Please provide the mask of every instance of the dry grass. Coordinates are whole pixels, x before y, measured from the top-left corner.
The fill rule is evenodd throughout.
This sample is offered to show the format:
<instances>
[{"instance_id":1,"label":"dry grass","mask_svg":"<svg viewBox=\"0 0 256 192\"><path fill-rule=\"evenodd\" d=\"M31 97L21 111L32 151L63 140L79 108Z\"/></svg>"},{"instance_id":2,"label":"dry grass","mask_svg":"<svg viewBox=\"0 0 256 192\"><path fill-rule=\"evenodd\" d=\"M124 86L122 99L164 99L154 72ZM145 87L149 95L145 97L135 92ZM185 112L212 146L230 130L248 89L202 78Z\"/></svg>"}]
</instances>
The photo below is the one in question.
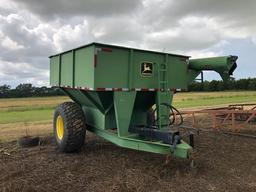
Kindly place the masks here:
<instances>
[{"instance_id":1,"label":"dry grass","mask_svg":"<svg viewBox=\"0 0 256 192\"><path fill-rule=\"evenodd\" d=\"M64 96L60 96L58 97L43 97L25 98L18 98L4 99L0 99L0 111L20 110L24 108L29 109L46 107L50 107L55 106L59 103L61 103L65 101L70 100L68 97Z\"/></svg>"},{"instance_id":2,"label":"dry grass","mask_svg":"<svg viewBox=\"0 0 256 192\"><path fill-rule=\"evenodd\" d=\"M60 103L70 100L67 96L61 96L59 97L44 97L26 98L22 98L0 99L0 141L4 142L12 140L16 140L18 137L25 136L27 131L29 135L47 135L52 132L52 115L56 106Z\"/></svg>"},{"instance_id":3,"label":"dry grass","mask_svg":"<svg viewBox=\"0 0 256 192\"><path fill-rule=\"evenodd\" d=\"M174 99L176 101L182 101L186 100L201 99L213 98L217 98L222 97L220 98L227 97L231 97L248 96L254 96L256 95L256 91L224 91L220 92L183 92L175 94Z\"/></svg>"},{"instance_id":4,"label":"dry grass","mask_svg":"<svg viewBox=\"0 0 256 192\"><path fill-rule=\"evenodd\" d=\"M52 133L52 122L50 121L38 121L36 122L24 122L5 124L0 124L0 141L3 142L14 140L15 140L20 137L27 135L25 134L32 135L39 135L37 136L49 135L49 133Z\"/></svg>"},{"instance_id":5,"label":"dry grass","mask_svg":"<svg viewBox=\"0 0 256 192\"><path fill-rule=\"evenodd\" d=\"M180 108L185 108L198 107L202 108L216 106L221 106L230 104L243 103L256 103L256 92L254 91L228 91L226 92L196 92L178 93L174 95L173 104L175 107Z\"/></svg>"}]
</instances>

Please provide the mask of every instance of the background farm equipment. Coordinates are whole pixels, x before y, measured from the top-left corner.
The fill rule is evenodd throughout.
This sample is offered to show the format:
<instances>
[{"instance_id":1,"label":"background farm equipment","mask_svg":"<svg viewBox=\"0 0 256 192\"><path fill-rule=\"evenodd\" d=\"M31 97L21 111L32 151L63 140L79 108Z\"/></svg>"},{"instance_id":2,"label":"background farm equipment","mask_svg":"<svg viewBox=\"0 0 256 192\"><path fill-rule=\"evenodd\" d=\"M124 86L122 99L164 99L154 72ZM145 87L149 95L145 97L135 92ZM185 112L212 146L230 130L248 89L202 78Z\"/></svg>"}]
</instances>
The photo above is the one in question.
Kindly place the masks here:
<instances>
[{"instance_id":1,"label":"background farm equipment","mask_svg":"<svg viewBox=\"0 0 256 192\"><path fill-rule=\"evenodd\" d=\"M190 118L192 123L192 127L196 129L212 128L214 130L219 131L223 131L225 127L225 129L229 132L233 134L234 133L239 133L243 128L247 127L251 123L255 123L256 121L256 104L252 103L248 103L244 104L233 104L226 107L210 108L198 110L185 110L181 112L183 116L186 120ZM255 135L251 135L251 138L252 137L256 137ZM247 134L248 138L250 135Z\"/></svg>"}]
</instances>

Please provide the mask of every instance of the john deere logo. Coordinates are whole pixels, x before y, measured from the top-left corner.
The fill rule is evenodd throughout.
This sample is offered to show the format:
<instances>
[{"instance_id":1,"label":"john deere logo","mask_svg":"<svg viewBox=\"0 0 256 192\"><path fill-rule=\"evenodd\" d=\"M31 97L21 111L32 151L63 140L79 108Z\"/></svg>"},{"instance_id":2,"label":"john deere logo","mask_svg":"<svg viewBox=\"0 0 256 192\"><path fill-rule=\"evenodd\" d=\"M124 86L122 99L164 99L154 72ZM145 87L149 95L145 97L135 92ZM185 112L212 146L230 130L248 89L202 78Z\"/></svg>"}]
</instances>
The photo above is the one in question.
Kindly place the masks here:
<instances>
[{"instance_id":1,"label":"john deere logo","mask_svg":"<svg viewBox=\"0 0 256 192\"><path fill-rule=\"evenodd\" d=\"M144 62L142 63L141 64L141 75L144 76L152 76L153 70L153 63Z\"/></svg>"}]
</instances>

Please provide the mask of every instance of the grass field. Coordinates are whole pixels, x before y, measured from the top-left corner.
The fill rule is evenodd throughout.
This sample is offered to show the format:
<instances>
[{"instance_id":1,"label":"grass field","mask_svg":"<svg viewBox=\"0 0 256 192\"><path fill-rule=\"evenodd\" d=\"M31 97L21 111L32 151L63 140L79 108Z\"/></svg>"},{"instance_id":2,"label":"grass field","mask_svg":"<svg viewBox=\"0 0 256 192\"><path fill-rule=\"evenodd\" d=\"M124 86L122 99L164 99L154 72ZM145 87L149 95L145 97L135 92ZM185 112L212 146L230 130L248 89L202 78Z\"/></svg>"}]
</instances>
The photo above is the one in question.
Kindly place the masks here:
<instances>
[{"instance_id":1,"label":"grass field","mask_svg":"<svg viewBox=\"0 0 256 192\"><path fill-rule=\"evenodd\" d=\"M30 98L8 99L0 99L0 124L12 123L23 122L30 122L47 120L51 120L53 113L54 110L57 105L65 101L67 101L70 99L67 97L40 97L38 98Z\"/></svg>"},{"instance_id":2,"label":"grass field","mask_svg":"<svg viewBox=\"0 0 256 192\"><path fill-rule=\"evenodd\" d=\"M70 99L67 97L40 97L38 98L31 98L9 99L0 99L0 140L7 140L14 139L18 136L24 135L26 132L26 130L29 130L29 134L37 134L42 135L50 132L52 125L51 125L54 108L59 104ZM210 106L218 106L230 104L235 103L256 103L256 91L235 91L231 92L216 92L194 93L177 93L174 97L173 105L178 108L191 108L195 107L198 108Z\"/></svg>"},{"instance_id":3,"label":"grass field","mask_svg":"<svg viewBox=\"0 0 256 192\"><path fill-rule=\"evenodd\" d=\"M179 93L174 96L174 98L173 105L178 108L185 108L198 107L217 106L230 104L241 103L256 103L256 91L239 91L241 92L235 91L231 91L233 92L210 92L190 93Z\"/></svg>"},{"instance_id":4,"label":"grass field","mask_svg":"<svg viewBox=\"0 0 256 192\"><path fill-rule=\"evenodd\" d=\"M51 133L52 127L52 118L55 107L59 104L65 101L67 101L70 99L67 97L39 97L37 98L29 98L7 99L0 99L0 141L7 141L15 139L20 136L23 136L27 134L32 135L45 135Z\"/></svg>"}]
</instances>

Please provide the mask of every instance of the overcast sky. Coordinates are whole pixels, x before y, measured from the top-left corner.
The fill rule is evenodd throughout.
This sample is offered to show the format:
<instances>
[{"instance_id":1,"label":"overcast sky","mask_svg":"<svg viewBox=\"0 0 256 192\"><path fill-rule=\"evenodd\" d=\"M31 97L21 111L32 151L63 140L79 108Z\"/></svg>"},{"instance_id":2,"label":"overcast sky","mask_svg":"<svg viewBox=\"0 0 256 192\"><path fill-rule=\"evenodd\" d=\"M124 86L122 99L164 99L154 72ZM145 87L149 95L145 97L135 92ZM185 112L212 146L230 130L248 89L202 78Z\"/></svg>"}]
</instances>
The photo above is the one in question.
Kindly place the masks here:
<instances>
[{"instance_id":1,"label":"overcast sky","mask_svg":"<svg viewBox=\"0 0 256 192\"><path fill-rule=\"evenodd\" d=\"M32 83L38 86L49 85L49 55L95 41L99 42L159 51L189 55L193 57L202 57L224 55L239 55L238 67L234 74L235 79L251 77L256 77L256 12L256 0L250 0L141 0L36 0L0 0L0 84L8 84L14 86L20 83ZM218 77L210 73L207 78L213 78Z\"/></svg>"}]
</instances>

